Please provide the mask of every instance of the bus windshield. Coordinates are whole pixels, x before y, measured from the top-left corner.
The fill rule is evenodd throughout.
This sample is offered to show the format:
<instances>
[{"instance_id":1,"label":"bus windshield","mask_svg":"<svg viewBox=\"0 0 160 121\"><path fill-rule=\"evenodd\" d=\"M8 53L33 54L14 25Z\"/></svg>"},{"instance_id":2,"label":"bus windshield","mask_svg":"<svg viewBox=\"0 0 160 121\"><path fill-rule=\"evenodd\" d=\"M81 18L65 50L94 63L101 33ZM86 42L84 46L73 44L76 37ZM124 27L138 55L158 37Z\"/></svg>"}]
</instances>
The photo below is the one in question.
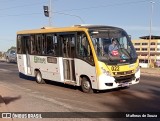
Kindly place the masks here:
<instances>
[{"instance_id":1,"label":"bus windshield","mask_svg":"<svg viewBox=\"0 0 160 121\"><path fill-rule=\"evenodd\" d=\"M133 63L136 61L137 57L136 51L135 50L127 34L124 30L117 28L111 28L107 29L108 28L104 29L100 29L90 30L90 36L92 40L97 56L99 60L108 64L114 64L129 63Z\"/></svg>"}]
</instances>

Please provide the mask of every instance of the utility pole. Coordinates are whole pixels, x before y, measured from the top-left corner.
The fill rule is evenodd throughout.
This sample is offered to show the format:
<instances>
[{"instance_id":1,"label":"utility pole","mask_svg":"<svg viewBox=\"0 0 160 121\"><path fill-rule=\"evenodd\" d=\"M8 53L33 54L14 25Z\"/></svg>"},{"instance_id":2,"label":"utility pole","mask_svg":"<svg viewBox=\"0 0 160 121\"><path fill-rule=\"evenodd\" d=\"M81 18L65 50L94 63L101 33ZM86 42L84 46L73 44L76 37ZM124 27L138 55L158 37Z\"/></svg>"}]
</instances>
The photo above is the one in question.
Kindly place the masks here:
<instances>
[{"instance_id":1,"label":"utility pole","mask_svg":"<svg viewBox=\"0 0 160 121\"><path fill-rule=\"evenodd\" d=\"M47 6L43 6L44 12L45 17L48 17L49 23L50 28L52 25L52 4L51 0L49 0L49 5Z\"/></svg>"},{"instance_id":2,"label":"utility pole","mask_svg":"<svg viewBox=\"0 0 160 121\"><path fill-rule=\"evenodd\" d=\"M52 24L52 2L53 1L49 0L49 25L51 28Z\"/></svg>"},{"instance_id":3,"label":"utility pole","mask_svg":"<svg viewBox=\"0 0 160 121\"><path fill-rule=\"evenodd\" d=\"M148 65L150 68L151 63L150 50L151 38L152 40L151 36L152 38L152 23L153 9L153 4L156 2L150 1L151 5L151 9L150 18L150 32L149 41L148 45L149 43L148 54Z\"/></svg>"}]
</instances>

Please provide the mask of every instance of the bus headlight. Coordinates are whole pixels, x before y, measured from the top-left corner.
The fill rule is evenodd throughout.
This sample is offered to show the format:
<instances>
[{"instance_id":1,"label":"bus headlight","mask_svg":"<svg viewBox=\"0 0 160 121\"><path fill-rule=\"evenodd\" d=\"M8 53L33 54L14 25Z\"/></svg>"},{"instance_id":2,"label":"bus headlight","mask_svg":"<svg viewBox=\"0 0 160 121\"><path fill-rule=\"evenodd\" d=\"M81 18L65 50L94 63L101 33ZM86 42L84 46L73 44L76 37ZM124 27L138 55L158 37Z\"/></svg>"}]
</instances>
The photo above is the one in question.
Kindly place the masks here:
<instances>
[{"instance_id":1,"label":"bus headlight","mask_svg":"<svg viewBox=\"0 0 160 121\"><path fill-rule=\"evenodd\" d=\"M140 69L140 67L138 66L135 71L136 72L138 72Z\"/></svg>"},{"instance_id":2,"label":"bus headlight","mask_svg":"<svg viewBox=\"0 0 160 121\"><path fill-rule=\"evenodd\" d=\"M102 67L101 66L102 73L108 76L111 76L110 72L106 70Z\"/></svg>"}]
</instances>

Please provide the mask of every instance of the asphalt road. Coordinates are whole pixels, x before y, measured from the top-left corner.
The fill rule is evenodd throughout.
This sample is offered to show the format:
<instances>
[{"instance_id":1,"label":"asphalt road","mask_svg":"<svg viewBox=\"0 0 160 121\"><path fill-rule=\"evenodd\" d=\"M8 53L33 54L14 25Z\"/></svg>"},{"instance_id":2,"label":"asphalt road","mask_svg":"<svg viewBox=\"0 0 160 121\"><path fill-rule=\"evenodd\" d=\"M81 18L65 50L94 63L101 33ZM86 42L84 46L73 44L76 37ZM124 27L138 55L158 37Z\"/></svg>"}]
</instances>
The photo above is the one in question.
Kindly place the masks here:
<instances>
[{"instance_id":1,"label":"asphalt road","mask_svg":"<svg viewBox=\"0 0 160 121\"><path fill-rule=\"evenodd\" d=\"M13 63L0 62L0 95L2 96L7 107L10 112L160 112L160 81L159 77L146 75L141 75L141 79L139 84L133 85L129 88L125 89L117 89L106 91L101 91L96 93L90 94L83 93L78 87L71 86L53 82L47 80L47 84L37 84L34 80L34 78L30 78L26 77L20 78L18 72L17 65ZM95 121L98 119L94 119Z\"/></svg>"}]
</instances>

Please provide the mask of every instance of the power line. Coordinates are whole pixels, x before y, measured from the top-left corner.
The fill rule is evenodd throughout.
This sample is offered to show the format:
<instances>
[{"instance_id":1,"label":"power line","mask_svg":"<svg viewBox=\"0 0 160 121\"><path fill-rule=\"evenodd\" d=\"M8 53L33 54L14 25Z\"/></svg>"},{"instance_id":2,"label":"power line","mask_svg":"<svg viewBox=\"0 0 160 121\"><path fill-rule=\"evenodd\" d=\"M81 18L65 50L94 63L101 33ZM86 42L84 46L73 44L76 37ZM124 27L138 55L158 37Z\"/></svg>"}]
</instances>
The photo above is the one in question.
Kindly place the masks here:
<instances>
[{"instance_id":1,"label":"power line","mask_svg":"<svg viewBox=\"0 0 160 121\"><path fill-rule=\"evenodd\" d=\"M107 7L108 7L120 5L133 4L145 2L148 2L146 0L142 0L142 1L126 2L122 3L111 4L98 6L87 7L83 8L67 9L67 10L58 11L56 12L70 11L74 11L88 9L100 8L104 7L102 8ZM44 4L44 2L39 2L37 3L28 4L24 5L11 7L6 8L2 8L0 9L1 11L4 10L12 9L24 7L33 6L39 4Z\"/></svg>"},{"instance_id":2,"label":"power line","mask_svg":"<svg viewBox=\"0 0 160 121\"><path fill-rule=\"evenodd\" d=\"M42 2L38 2L38 3L27 4L25 5L17 6L5 8L0 9L0 11L5 10L18 8L31 6L34 6L38 4L38 5L41 4L42 4ZM43 3L44 5L44 2Z\"/></svg>"},{"instance_id":3,"label":"power line","mask_svg":"<svg viewBox=\"0 0 160 121\"><path fill-rule=\"evenodd\" d=\"M82 8L68 9L60 11L56 11L58 12L69 11L74 11L85 10L89 9L102 8L116 6L123 5L134 4L148 2L145 0L143 0L141 1L127 2L120 3L112 4L105 5L95 6Z\"/></svg>"},{"instance_id":4,"label":"power line","mask_svg":"<svg viewBox=\"0 0 160 121\"><path fill-rule=\"evenodd\" d=\"M0 16L1 17L11 17L16 16L14 17L19 16L23 16L30 15L34 15L43 14L41 13L23 13L23 14L9 15L4 15ZM80 16L72 14L65 13L59 12L54 12L52 13L64 15L72 16L78 18L84 25L85 22Z\"/></svg>"},{"instance_id":5,"label":"power line","mask_svg":"<svg viewBox=\"0 0 160 121\"><path fill-rule=\"evenodd\" d=\"M14 41L16 40L10 39L4 39L6 38L2 39L0 37L0 41L4 41L11 42L9 41Z\"/></svg>"},{"instance_id":6,"label":"power line","mask_svg":"<svg viewBox=\"0 0 160 121\"><path fill-rule=\"evenodd\" d=\"M5 2L12 1L14 0L1 0L0 2Z\"/></svg>"},{"instance_id":7,"label":"power line","mask_svg":"<svg viewBox=\"0 0 160 121\"><path fill-rule=\"evenodd\" d=\"M74 16L80 19L81 19L81 22L82 20L84 24L85 23L80 17L76 15L65 13L63 12L66 11L75 11L82 10L93 9L105 7L109 7L121 5L135 4L140 3L147 2L149 1L143 0L141 1L128 2L122 3L111 4L107 5L95 6L83 8L71 9L59 11L55 11L54 13L61 14L65 15ZM23 14L9 15L1 15L0 17L6 17L21 16L30 15L43 14L41 13L21 13ZM29 4L28 5L18 6L10 8L11 9L19 7L30 6L34 5L32 4L33 5ZM37 3L36 3L34 4L39 4ZM4 9L0 9L1 10L2 10ZM6 7L5 9L7 9Z\"/></svg>"},{"instance_id":8,"label":"power line","mask_svg":"<svg viewBox=\"0 0 160 121\"><path fill-rule=\"evenodd\" d=\"M36 15L41 14L43 13L20 13L22 14L9 15L1 15L0 17L8 17L21 16L32 15Z\"/></svg>"},{"instance_id":9,"label":"power line","mask_svg":"<svg viewBox=\"0 0 160 121\"><path fill-rule=\"evenodd\" d=\"M59 14L71 16L77 17L80 21L81 19L81 21L84 25L85 22L80 16L72 14L65 13L59 12L55 12L53 13Z\"/></svg>"},{"instance_id":10,"label":"power line","mask_svg":"<svg viewBox=\"0 0 160 121\"><path fill-rule=\"evenodd\" d=\"M8 3L14 2L19 0L13 0L15 1L11 0L0 0L1 4L2 2L5 3L10 2Z\"/></svg>"},{"instance_id":11,"label":"power line","mask_svg":"<svg viewBox=\"0 0 160 121\"><path fill-rule=\"evenodd\" d=\"M9 15L4 15L0 16L1 17L13 17L16 16L14 17L19 16L34 15L38 15L39 14L39 15L43 13L24 13L23 14ZM85 22L84 21L80 16L72 14L65 13L59 12L54 12L52 13L64 15L73 16L77 18L84 24Z\"/></svg>"}]
</instances>

